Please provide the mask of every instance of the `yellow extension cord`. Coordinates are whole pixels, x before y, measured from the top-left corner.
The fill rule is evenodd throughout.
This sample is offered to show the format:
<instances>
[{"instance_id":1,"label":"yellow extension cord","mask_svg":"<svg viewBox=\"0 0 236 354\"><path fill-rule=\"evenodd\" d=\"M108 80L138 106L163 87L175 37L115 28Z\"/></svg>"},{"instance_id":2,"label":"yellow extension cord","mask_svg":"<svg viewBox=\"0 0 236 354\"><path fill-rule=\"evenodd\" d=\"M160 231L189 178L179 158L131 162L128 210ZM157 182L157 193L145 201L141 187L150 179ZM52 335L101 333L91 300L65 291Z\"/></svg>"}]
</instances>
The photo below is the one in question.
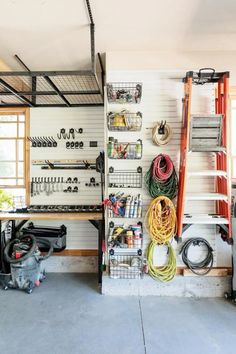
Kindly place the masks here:
<instances>
[{"instance_id":1,"label":"yellow extension cord","mask_svg":"<svg viewBox=\"0 0 236 354\"><path fill-rule=\"evenodd\" d=\"M145 217L145 226L153 242L160 244L164 244L172 238L175 233L176 229L176 216L175 207L171 200L164 196L159 196L152 201Z\"/></svg>"},{"instance_id":2,"label":"yellow extension cord","mask_svg":"<svg viewBox=\"0 0 236 354\"><path fill-rule=\"evenodd\" d=\"M176 273L176 258L174 250L169 241L168 243L167 241L166 245L168 249L168 260L167 264L161 267L155 267L153 264L153 255L154 249L156 245L155 243L151 241L148 247L147 253L148 267L149 273L154 279L158 279L162 282L167 282L173 279Z\"/></svg>"},{"instance_id":3,"label":"yellow extension cord","mask_svg":"<svg viewBox=\"0 0 236 354\"><path fill-rule=\"evenodd\" d=\"M145 217L145 226L148 231L150 236L152 240L149 245L147 251L148 269L149 273L154 279L158 279L163 282L167 282L173 279L176 273L176 258L174 250L171 245L170 241L175 233L176 229L176 216L175 207L171 200L164 196L159 196L152 201ZM155 246L165 244L168 249L168 261L166 265L161 267L155 267L153 264L153 254Z\"/></svg>"}]
</instances>

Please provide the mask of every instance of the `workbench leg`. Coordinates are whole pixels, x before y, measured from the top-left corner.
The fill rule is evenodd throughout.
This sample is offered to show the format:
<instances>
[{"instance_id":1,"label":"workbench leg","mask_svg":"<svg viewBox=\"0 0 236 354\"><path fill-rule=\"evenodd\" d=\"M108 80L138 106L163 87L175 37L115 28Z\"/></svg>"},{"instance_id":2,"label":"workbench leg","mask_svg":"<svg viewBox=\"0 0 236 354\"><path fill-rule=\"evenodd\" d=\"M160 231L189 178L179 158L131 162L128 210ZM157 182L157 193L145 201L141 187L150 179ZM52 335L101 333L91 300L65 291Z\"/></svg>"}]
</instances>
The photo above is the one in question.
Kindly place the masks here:
<instances>
[{"instance_id":1,"label":"workbench leg","mask_svg":"<svg viewBox=\"0 0 236 354\"><path fill-rule=\"evenodd\" d=\"M103 268L102 270L103 264L103 236L104 228L103 226L104 222L103 220L99 220L98 225L98 280L99 286L101 289L102 283L102 276Z\"/></svg>"}]
</instances>

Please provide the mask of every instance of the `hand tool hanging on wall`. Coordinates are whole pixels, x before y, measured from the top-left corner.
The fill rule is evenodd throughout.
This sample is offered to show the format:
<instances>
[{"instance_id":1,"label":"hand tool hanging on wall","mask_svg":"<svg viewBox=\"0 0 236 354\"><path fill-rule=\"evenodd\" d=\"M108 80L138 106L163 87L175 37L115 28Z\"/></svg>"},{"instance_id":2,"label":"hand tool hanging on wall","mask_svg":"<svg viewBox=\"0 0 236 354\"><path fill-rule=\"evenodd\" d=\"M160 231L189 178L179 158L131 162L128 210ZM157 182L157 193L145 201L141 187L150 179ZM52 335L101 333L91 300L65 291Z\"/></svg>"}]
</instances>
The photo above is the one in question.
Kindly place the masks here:
<instances>
[{"instance_id":1,"label":"hand tool hanging on wall","mask_svg":"<svg viewBox=\"0 0 236 354\"><path fill-rule=\"evenodd\" d=\"M68 177L66 181L63 180L63 177L33 177L31 180L31 195L32 197L44 193L48 196L56 192L78 192L78 187L76 186L72 187L70 186L65 189L64 188L64 183L69 184L80 184L77 177L72 178Z\"/></svg>"},{"instance_id":2,"label":"hand tool hanging on wall","mask_svg":"<svg viewBox=\"0 0 236 354\"><path fill-rule=\"evenodd\" d=\"M172 161L168 155L164 154L160 154L154 158L150 167L145 176L145 183L151 197L154 198L158 196L165 196L172 199L177 195L178 185L177 175Z\"/></svg>"}]
</instances>

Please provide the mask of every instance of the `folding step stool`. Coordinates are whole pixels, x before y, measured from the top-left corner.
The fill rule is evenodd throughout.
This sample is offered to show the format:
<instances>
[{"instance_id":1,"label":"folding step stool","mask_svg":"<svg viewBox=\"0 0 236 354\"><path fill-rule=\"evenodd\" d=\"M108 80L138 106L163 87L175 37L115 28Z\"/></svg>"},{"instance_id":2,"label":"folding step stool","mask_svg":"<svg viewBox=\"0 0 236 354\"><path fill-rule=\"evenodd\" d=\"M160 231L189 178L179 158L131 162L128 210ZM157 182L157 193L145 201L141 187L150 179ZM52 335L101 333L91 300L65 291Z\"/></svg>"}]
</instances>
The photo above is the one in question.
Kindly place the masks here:
<instances>
[{"instance_id":1,"label":"folding step stool","mask_svg":"<svg viewBox=\"0 0 236 354\"><path fill-rule=\"evenodd\" d=\"M231 189L229 171L227 139L227 119L228 97L228 88L229 72L216 73L213 69L209 70L201 69L198 73L194 72L187 72L184 81L183 116L183 122L181 138L181 149L179 175L179 187L177 205L177 233L175 238L178 242L182 240L182 235L191 225L198 224L213 224L219 227L220 236L229 243L232 243L231 206ZM217 90L217 95L215 101L215 115L191 115L192 84L200 84L215 83ZM186 181L190 176L200 177L205 176L214 178L216 183L215 193L186 193ZM190 171L188 167L190 156L195 152L199 152L214 153L216 157L215 170L194 171ZM208 200L216 202L216 214L184 214L185 201L189 200L194 201Z\"/></svg>"}]
</instances>

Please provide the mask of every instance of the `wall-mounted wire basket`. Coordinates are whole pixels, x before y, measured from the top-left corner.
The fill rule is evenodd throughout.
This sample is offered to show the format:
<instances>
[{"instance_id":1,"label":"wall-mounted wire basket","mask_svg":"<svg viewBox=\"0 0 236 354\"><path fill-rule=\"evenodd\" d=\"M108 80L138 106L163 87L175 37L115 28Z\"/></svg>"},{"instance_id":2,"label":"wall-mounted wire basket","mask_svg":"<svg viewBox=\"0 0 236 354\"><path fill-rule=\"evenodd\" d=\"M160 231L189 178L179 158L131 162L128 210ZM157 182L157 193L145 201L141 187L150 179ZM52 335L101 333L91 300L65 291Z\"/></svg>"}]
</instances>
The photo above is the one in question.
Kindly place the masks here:
<instances>
[{"instance_id":1,"label":"wall-mounted wire basket","mask_svg":"<svg viewBox=\"0 0 236 354\"><path fill-rule=\"evenodd\" d=\"M105 203L107 205L108 211L108 217L111 218L141 218L142 216L142 199L140 194L133 196L135 195L123 195L123 193L117 194L118 193L115 194L111 193Z\"/></svg>"},{"instance_id":2,"label":"wall-mounted wire basket","mask_svg":"<svg viewBox=\"0 0 236 354\"><path fill-rule=\"evenodd\" d=\"M137 170L121 170L117 171L112 167L109 168L108 179L108 187L111 188L142 188L142 167L138 166Z\"/></svg>"},{"instance_id":3,"label":"wall-mounted wire basket","mask_svg":"<svg viewBox=\"0 0 236 354\"><path fill-rule=\"evenodd\" d=\"M118 142L116 138L115 140L113 137L109 137L109 141L107 146L107 150L108 158L113 159L131 159L133 160L142 158L143 147L141 138L136 141L138 142Z\"/></svg>"},{"instance_id":4,"label":"wall-mounted wire basket","mask_svg":"<svg viewBox=\"0 0 236 354\"><path fill-rule=\"evenodd\" d=\"M113 131L140 131L142 127L142 113L140 112L134 113L123 110L125 111L117 112L110 112L107 114L107 118L108 130Z\"/></svg>"},{"instance_id":5,"label":"wall-mounted wire basket","mask_svg":"<svg viewBox=\"0 0 236 354\"><path fill-rule=\"evenodd\" d=\"M108 102L111 103L118 103L122 104L127 103L140 103L142 94L142 83L128 82L114 82L112 83L108 83L107 86L107 94Z\"/></svg>"},{"instance_id":6,"label":"wall-mounted wire basket","mask_svg":"<svg viewBox=\"0 0 236 354\"><path fill-rule=\"evenodd\" d=\"M144 265L142 256L134 255L135 254L130 255L130 254L125 255L121 254L123 255L116 255L110 256L109 263L110 277L114 279L137 279L142 277L143 275Z\"/></svg>"},{"instance_id":7,"label":"wall-mounted wire basket","mask_svg":"<svg viewBox=\"0 0 236 354\"><path fill-rule=\"evenodd\" d=\"M108 243L109 253L111 256L115 254L116 250L121 252L134 251L140 256L142 255L143 237L143 232L142 223L140 222L126 226L123 224L114 223L113 221L110 221L109 226Z\"/></svg>"}]
</instances>

